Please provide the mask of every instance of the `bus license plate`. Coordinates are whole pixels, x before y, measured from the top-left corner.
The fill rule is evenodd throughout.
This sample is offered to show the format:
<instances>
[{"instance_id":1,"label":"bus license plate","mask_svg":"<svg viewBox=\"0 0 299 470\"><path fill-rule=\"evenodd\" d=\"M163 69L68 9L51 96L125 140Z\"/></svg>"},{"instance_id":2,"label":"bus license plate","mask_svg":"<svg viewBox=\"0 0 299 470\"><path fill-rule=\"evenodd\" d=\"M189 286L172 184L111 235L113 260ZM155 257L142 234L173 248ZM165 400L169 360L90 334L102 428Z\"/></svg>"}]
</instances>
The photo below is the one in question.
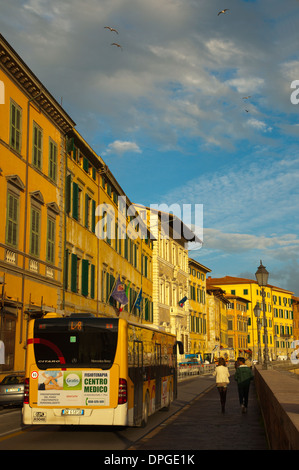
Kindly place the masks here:
<instances>
[{"instance_id":1,"label":"bus license plate","mask_svg":"<svg viewBox=\"0 0 299 470\"><path fill-rule=\"evenodd\" d=\"M84 414L84 410L80 409L63 409L62 411L62 415L70 415L75 416L82 415Z\"/></svg>"}]
</instances>

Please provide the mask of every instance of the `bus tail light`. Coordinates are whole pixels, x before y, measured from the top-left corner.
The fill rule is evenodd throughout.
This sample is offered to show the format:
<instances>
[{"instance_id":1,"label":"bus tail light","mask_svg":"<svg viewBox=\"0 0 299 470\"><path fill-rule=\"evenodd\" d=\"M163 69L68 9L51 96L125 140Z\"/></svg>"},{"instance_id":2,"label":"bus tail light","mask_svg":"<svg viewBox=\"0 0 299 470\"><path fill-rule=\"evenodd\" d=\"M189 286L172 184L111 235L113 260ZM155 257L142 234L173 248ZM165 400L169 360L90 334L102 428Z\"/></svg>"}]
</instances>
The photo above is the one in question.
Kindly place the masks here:
<instances>
[{"instance_id":1,"label":"bus tail light","mask_svg":"<svg viewBox=\"0 0 299 470\"><path fill-rule=\"evenodd\" d=\"M118 400L118 404L125 404L127 401L127 382L125 379L121 378L119 380L119 389Z\"/></svg>"},{"instance_id":2,"label":"bus tail light","mask_svg":"<svg viewBox=\"0 0 299 470\"><path fill-rule=\"evenodd\" d=\"M24 395L23 404L29 404L29 378L25 378L24 385Z\"/></svg>"}]
</instances>

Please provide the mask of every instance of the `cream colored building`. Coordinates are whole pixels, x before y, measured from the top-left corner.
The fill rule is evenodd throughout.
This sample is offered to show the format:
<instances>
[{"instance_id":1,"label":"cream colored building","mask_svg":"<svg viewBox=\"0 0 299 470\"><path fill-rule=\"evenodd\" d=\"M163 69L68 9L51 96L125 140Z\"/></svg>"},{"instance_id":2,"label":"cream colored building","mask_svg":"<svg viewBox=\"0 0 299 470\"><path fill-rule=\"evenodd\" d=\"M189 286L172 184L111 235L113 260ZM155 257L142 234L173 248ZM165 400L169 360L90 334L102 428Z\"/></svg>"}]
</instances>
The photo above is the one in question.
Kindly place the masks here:
<instances>
[{"instance_id":1,"label":"cream colored building","mask_svg":"<svg viewBox=\"0 0 299 470\"><path fill-rule=\"evenodd\" d=\"M147 220L153 241L153 322L156 326L176 335L178 340L184 344L184 352L188 353L190 349L189 281L188 246L188 242L194 239L194 235L183 222L174 215L161 211L139 205L135 205L144 221Z\"/></svg>"}]
</instances>

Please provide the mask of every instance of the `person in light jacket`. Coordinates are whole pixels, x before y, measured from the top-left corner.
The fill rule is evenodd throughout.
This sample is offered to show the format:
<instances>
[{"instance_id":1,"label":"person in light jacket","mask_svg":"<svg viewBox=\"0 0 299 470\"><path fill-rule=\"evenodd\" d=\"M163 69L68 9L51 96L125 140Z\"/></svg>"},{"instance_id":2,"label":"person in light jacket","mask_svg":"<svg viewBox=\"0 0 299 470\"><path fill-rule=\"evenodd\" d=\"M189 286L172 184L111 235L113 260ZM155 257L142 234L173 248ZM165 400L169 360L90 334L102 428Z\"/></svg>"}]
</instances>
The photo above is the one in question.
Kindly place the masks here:
<instances>
[{"instance_id":1,"label":"person in light jacket","mask_svg":"<svg viewBox=\"0 0 299 470\"><path fill-rule=\"evenodd\" d=\"M220 396L221 410L223 414L225 412L226 396L227 390L227 386L229 383L229 375L230 377L229 371L226 365L224 358L220 357L219 360L218 365L215 370L213 375L216 376L216 385Z\"/></svg>"}]
</instances>

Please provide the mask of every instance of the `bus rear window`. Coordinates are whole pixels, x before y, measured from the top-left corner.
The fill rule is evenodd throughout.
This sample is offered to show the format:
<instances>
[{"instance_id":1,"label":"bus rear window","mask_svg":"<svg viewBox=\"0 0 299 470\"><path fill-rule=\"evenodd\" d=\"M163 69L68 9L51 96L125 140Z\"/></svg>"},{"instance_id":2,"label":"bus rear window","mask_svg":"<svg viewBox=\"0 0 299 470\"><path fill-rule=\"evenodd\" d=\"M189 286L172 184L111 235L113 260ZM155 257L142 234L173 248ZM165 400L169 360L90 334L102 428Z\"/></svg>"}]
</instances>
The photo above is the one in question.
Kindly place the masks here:
<instances>
[{"instance_id":1,"label":"bus rear window","mask_svg":"<svg viewBox=\"0 0 299 470\"><path fill-rule=\"evenodd\" d=\"M85 367L90 368L108 369L112 366L116 352L118 331L118 319L90 318L69 318L49 319L40 319L35 321L34 330L34 337L33 341L36 364L38 368L43 370L54 367L79 368Z\"/></svg>"}]
</instances>

